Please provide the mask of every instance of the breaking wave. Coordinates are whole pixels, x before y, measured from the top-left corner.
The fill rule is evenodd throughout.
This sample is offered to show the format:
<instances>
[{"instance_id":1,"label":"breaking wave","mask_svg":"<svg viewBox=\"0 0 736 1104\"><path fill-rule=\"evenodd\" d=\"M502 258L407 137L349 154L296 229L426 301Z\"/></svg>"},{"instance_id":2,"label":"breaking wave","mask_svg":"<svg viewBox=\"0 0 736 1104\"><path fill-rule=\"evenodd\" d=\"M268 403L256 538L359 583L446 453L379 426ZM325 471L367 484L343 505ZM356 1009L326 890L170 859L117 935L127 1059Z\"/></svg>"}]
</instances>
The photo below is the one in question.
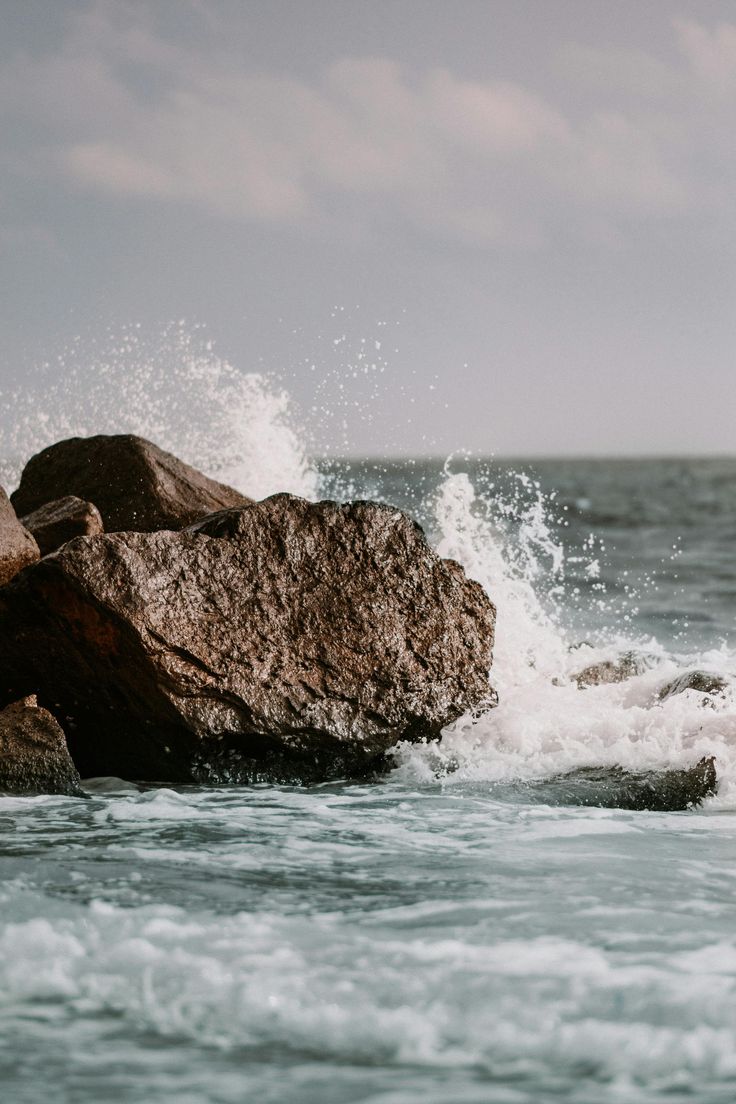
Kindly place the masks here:
<instances>
[{"instance_id":1,"label":"breaking wave","mask_svg":"<svg viewBox=\"0 0 736 1104\"><path fill-rule=\"evenodd\" d=\"M484 587L499 610L492 680L501 697L498 708L480 719L465 717L450 727L439 744L400 747L396 755L398 774L419 779L442 778L447 782L536 778L583 766L617 764L634 770L690 764L703 755L716 755L721 786L715 802L726 806L736 801L736 709L732 681L736 658L726 645L694 654L673 654L654 639L632 638L627 610L599 581L589 595L600 611L598 631L581 644L572 614L576 595L567 575L572 552L591 580L601 572L593 540L583 550L565 547L565 528L553 496L521 470L502 486L496 481L492 464L474 479L456 459L430 480L408 465L394 504L409 506L426 525L439 554L458 560ZM26 459L37 450L62 437L100 432L134 432L147 437L213 476L256 498L284 490L307 496L372 497L377 487L356 468L321 467L311 456L285 387L262 374L242 371L217 355L204 331L177 322L153 338L135 325L109 333L101 341L77 340L55 360L39 366L24 389L0 397L11 429L4 449L5 481L13 486ZM583 668L634 652L639 658L641 672L621 683L579 690L573 676ZM692 667L706 669L724 678L724 691L710 698L692 689L660 700L661 686ZM327 428L336 420L323 382L319 398ZM330 377L337 407L346 400L333 366ZM351 361L345 374L356 373Z\"/></svg>"},{"instance_id":2,"label":"breaking wave","mask_svg":"<svg viewBox=\"0 0 736 1104\"><path fill-rule=\"evenodd\" d=\"M310 458L306 435L281 384L263 375L242 372L215 355L200 332L173 325L162 338L145 337L135 327L98 344L78 343L55 363L40 368L24 392L1 397L11 428L5 479L12 484L28 456L61 436L122 431L142 433L211 474L257 497L287 489L309 497L381 497L414 513L441 554L458 559L498 606L493 682L499 706L479 718L461 718L441 741L397 748L394 769L379 781L302 786L142 788L116 779L86 781L89 799L0 797L0 1061L7 1098L20 1104L143 1100L176 1104L538 1104L543 1099L662 1104L676 1097L721 1104L734 1098L733 810L736 806L734 655L725 643L687 648L678 634L690 611L699 611L692 579L708 573L704 530L686 601L677 564L667 564L661 592L649 566L672 547L671 534L647 560L620 473L583 472L590 500L621 503L634 569L608 558L603 539L568 524L564 501L528 471L460 458L387 464ZM689 813L641 813L525 800L526 784L583 766L619 765L636 770L689 764L715 754L720 785L717 796ZM579 688L574 676L595 664L626 657L635 674L620 683ZM685 671L702 669L723 679L718 693L661 690ZM636 632L640 605L677 624L677 632ZM721 538L710 541L726 604L735 579L724 567ZM723 523L729 556L736 510ZM704 510L715 514L709 475ZM326 417L324 439L343 416Z\"/></svg>"},{"instance_id":3,"label":"breaking wave","mask_svg":"<svg viewBox=\"0 0 736 1104\"><path fill-rule=\"evenodd\" d=\"M313 498L317 489L317 474L307 458L286 391L261 373L240 370L218 355L203 330L177 321L153 336L135 325L110 331L101 339L79 338L51 361L35 366L24 387L0 395L0 412L9 426L3 442L2 476L10 487L17 484L22 467L29 456L59 439L103 433L134 433L149 439L210 475L257 499L282 490Z\"/></svg>"},{"instance_id":4,"label":"breaking wave","mask_svg":"<svg viewBox=\"0 0 736 1104\"><path fill-rule=\"evenodd\" d=\"M726 645L690 654L669 652L653 637L637 638L616 627L627 624L614 599L600 601L605 615L591 641L580 641L565 623L565 550L550 525L551 504L536 484L531 496L501 498L475 489L467 473L445 474L434 501L439 554L461 561L467 573L481 583L497 606L496 643L492 680L499 694L499 707L479 718L465 717L446 730L440 743L422 746L403 745L397 756L399 773L421 779L440 776L447 782L528 780L558 774L581 767L616 765L635 771L692 765L702 757L716 755L720 794L710 801L722 807L736 807L736 656ZM630 656L639 672L621 682L579 688L575 676L593 665L620 662L622 656ZM662 697L663 689L690 670L705 670L724 682L717 695L690 689ZM527 490L530 482L524 474L519 477Z\"/></svg>"}]
</instances>

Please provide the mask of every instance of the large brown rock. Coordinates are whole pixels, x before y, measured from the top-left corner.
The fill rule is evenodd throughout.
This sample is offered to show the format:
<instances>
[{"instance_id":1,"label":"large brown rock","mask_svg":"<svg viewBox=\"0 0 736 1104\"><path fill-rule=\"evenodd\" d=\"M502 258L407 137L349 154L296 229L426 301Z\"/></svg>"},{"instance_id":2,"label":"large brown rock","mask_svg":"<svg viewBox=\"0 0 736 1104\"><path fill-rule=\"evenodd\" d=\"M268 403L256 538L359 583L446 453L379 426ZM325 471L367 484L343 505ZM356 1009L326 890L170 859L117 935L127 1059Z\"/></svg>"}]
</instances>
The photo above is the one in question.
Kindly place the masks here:
<instances>
[{"instance_id":1,"label":"large brown rock","mask_svg":"<svg viewBox=\"0 0 736 1104\"><path fill-rule=\"evenodd\" d=\"M0 487L0 586L4 585L26 566L37 561L40 555L39 549L33 537L20 522L4 490Z\"/></svg>"},{"instance_id":2,"label":"large brown rock","mask_svg":"<svg viewBox=\"0 0 736 1104\"><path fill-rule=\"evenodd\" d=\"M30 697L10 705L0 712L0 792L22 795L45 794L58 794L81 796L80 777L70 757L62 729L51 714L38 706L35 697Z\"/></svg>"},{"instance_id":3,"label":"large brown rock","mask_svg":"<svg viewBox=\"0 0 736 1104\"><path fill-rule=\"evenodd\" d=\"M50 501L71 495L94 503L100 512L106 531L155 531L165 529L179 529L208 514L225 508L247 504L250 500L233 489L211 479L145 439L131 435L100 436L73 438L56 443L32 457L23 471L20 485L10 498L19 516L29 514Z\"/></svg>"},{"instance_id":4,"label":"large brown rock","mask_svg":"<svg viewBox=\"0 0 736 1104\"><path fill-rule=\"evenodd\" d=\"M492 701L489 682L495 610L479 584L468 580L459 564L441 559L430 549L420 528L398 510L370 503L311 503L289 495L278 495L246 508L217 515L189 532L122 533L77 540L26 573L0 597L0 665L8 692L35 692L63 720L74 759L84 775L113 774L129 778L168 780L286 777L309 779L365 771L398 740L432 737L468 709L482 709Z\"/></svg>"},{"instance_id":5,"label":"large brown rock","mask_svg":"<svg viewBox=\"0 0 736 1104\"><path fill-rule=\"evenodd\" d=\"M104 531L102 519L97 507L91 503L70 495L58 500L47 503L21 519L23 524L36 540L42 556L50 554L76 536L98 535Z\"/></svg>"}]
</instances>

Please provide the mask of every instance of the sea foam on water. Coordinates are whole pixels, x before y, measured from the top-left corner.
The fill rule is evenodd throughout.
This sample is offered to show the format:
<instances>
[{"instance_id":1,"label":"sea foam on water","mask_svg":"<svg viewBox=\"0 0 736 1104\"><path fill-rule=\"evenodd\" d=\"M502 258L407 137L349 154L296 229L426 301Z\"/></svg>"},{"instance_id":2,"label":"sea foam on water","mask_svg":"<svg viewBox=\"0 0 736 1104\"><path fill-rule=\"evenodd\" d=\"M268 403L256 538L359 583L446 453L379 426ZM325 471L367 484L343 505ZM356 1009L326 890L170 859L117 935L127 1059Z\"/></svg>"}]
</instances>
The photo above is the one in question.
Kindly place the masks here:
<instances>
[{"instance_id":1,"label":"sea foam on water","mask_svg":"<svg viewBox=\"0 0 736 1104\"><path fill-rule=\"evenodd\" d=\"M629 598L591 540L572 549L555 500L522 470L502 486L491 463L484 474L455 461L434 469L394 464L385 496L415 507L440 554L455 558L485 587L498 609L492 681L500 696L497 709L453 724L439 743L401 746L392 772L377 782L315 786L139 788L109 779L90 787L90 799L0 798L0 1063L6 1096L19 1104L98 1101L238 1104L247 1097L269 1104L535 1104L556 1098L598 1104L665 1104L676 1097L712 1104L733 1100L736 1026L736 950L733 937L733 857L736 844L736 715L731 680L736 658L726 643L683 654L631 630ZM95 348L79 343L24 393L4 397L3 477L12 486L28 456L61 437L134 431L255 497L286 489L306 496L382 494L381 483L357 464L326 470L312 461L284 389L262 375L242 373L216 356L200 336L177 324L159 341L131 329ZM524 800L524 783L584 766L618 765L634 770L690 765L705 755L716 755L720 791L698 810L670 815L536 804ZM619 684L578 689L573 674L630 650L645 656L643 672ZM718 672L728 680L724 694L681 693L660 700L661 687L692 667ZM577 630L571 564L594 579L595 632Z\"/></svg>"},{"instance_id":2,"label":"sea foam on water","mask_svg":"<svg viewBox=\"0 0 736 1104\"><path fill-rule=\"evenodd\" d=\"M461 562L469 576L480 582L497 606L496 642L491 679L499 695L499 707L479 718L465 717L445 731L442 741L429 747L404 746L396 753L400 768L426 778L434 771L449 782L529 780L592 766L619 766L636 772L690 766L705 756L716 755L720 794L711 801L724 808L736 804L736 703L732 681L736 657L727 646L696 655L670 654L653 639L630 639L621 631L601 631L596 642L581 644L561 627L565 553L550 528L544 496L537 486L530 500L477 493L467 474L446 472L435 496L434 509L439 538L436 551ZM644 671L620 683L579 688L573 676L591 665L615 661L625 652L641 653ZM659 700L659 690L685 670L702 667L726 678L724 693L708 697L691 690ZM609 604L608 617L615 613L615 604Z\"/></svg>"}]
</instances>

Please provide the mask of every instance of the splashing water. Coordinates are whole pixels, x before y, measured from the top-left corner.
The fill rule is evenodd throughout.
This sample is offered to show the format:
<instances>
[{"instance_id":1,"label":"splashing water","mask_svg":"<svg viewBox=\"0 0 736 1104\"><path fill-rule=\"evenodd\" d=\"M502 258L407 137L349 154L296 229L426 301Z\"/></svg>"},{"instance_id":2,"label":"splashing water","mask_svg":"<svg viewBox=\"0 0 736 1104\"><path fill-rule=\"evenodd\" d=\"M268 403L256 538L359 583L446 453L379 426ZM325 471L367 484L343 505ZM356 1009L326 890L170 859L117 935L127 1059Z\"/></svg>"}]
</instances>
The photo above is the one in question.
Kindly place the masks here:
<instances>
[{"instance_id":1,"label":"splashing water","mask_svg":"<svg viewBox=\"0 0 736 1104\"><path fill-rule=\"evenodd\" d=\"M242 372L217 355L199 328L177 321L156 336L145 335L137 325L112 332L102 341L78 339L56 359L37 368L23 389L0 395L0 420L9 423L3 442L3 478L11 487L17 483L23 464L33 453L62 438L103 433L134 433L149 439L210 475L257 499L282 490L313 498L317 491L317 477L292 422L289 396L260 374Z\"/></svg>"},{"instance_id":2,"label":"splashing water","mask_svg":"<svg viewBox=\"0 0 736 1104\"><path fill-rule=\"evenodd\" d=\"M619 604L595 581L596 601L612 628L600 628L594 643L579 646L569 624L574 595L566 580L566 563L584 561L584 573L594 580L600 571L596 538L590 536L578 555L566 554L559 535L565 528L555 497L525 472L511 472L502 487L492 465L478 470L474 479L450 460L433 478L411 461L402 467L403 485L384 492L356 466L321 474L310 460L286 392L260 374L242 372L217 355L201 329L178 321L154 338L135 325L110 333L100 342L77 340L52 363L41 366L27 389L1 397L10 429L3 446L7 482L13 485L27 456L61 437L105 432L138 432L212 475L257 498L283 489L311 498L327 492L344 497L385 496L421 517L440 555L458 560L488 592L498 609L492 681L500 696L499 708L479 719L463 718L447 730L440 744L399 749L396 770L421 778L442 778L449 782L538 777L585 765L618 764L635 769L689 764L702 754L717 754L721 803L736 799L736 705L730 686L736 658L726 646L698 655L671 655L652 638L635 640L628 633L633 590L627 583ZM592 664L614 659L631 648L646 656L645 670L623 683L579 690L571 676ZM728 689L704 710L702 694L686 692L660 702L657 689L688 666L704 666L725 676ZM335 385L334 400L341 419L345 411L345 387ZM329 399L324 382L318 397L330 425ZM345 365L346 379L357 374L349 349Z\"/></svg>"},{"instance_id":3,"label":"splashing water","mask_svg":"<svg viewBox=\"0 0 736 1104\"><path fill-rule=\"evenodd\" d=\"M55 382L53 364L28 393L4 397L15 471L32 452L68 434L135 431L253 495L278 490L382 498L419 516L439 554L457 559L486 588L498 611L493 681L501 704L481 718L462 717L438 743L400 747L394 770L379 782L305 787L144 788L109 779L88 784L90 799L0 797L0 1061L7 1098L25 1104L101 1101L239 1104L245 1096L272 1104L432 1104L572 1100L610 1104L664 1104L676 1097L719 1104L733 1100L736 972L732 906L736 795L734 655L725 644L677 654L632 628L639 603L685 626L701 603L700 575L725 579L717 599L729 601L734 468L725 471L724 516L719 522L710 495L722 474L705 472L708 533L722 523L723 545L700 530L688 601L676 565L661 595L642 595L605 556L602 539L565 528L564 507L531 476L494 465L409 463L313 467L284 393L263 377L241 373L215 356L200 337L177 325L158 343L132 332L102 349L79 345L64 355L64 383ZM703 755L717 756L719 795L687 815L528 804L518 783L591 764L640 768L688 765ZM622 499L631 561L654 592L641 534L651 543L650 487L636 519L617 470L611 478L586 466L582 481L590 501ZM575 672L631 649L643 655L646 668L623 683L578 689ZM660 699L662 685L692 666L723 674L726 690L709 698L693 690Z\"/></svg>"},{"instance_id":4,"label":"splashing water","mask_svg":"<svg viewBox=\"0 0 736 1104\"><path fill-rule=\"evenodd\" d=\"M527 683L542 674L552 677L563 665L566 647L551 613L544 609L535 587L541 582L549 582L548 597L556 596L563 572L564 558L561 546L554 541L545 518L543 500L540 492L530 505L523 506L517 501L498 495L493 499L477 494L467 473L452 474L447 470L436 497L435 516L440 535L436 550L440 555L462 563L468 575L481 583L497 607L497 640L494 659L494 677L500 689Z\"/></svg>"},{"instance_id":5,"label":"splashing water","mask_svg":"<svg viewBox=\"0 0 736 1104\"><path fill-rule=\"evenodd\" d=\"M491 677L501 699L496 709L480 718L464 717L446 730L440 744L402 746L397 755L399 777L438 778L453 784L470 780L494 782L545 777L586 766L617 765L636 771L690 765L704 756L716 755L720 785L715 803L722 807L736 807L736 697L733 683L736 655L725 646L698 654L669 654L653 637L640 641L620 633L602 635L598 642L579 645L563 629L565 552L552 533L549 500L523 474L515 478L534 492L530 500L489 488L478 494L466 472L451 474L446 468L434 502L439 554L461 562L469 576L479 581L497 606L496 643ZM579 688L573 676L592 665L616 661L625 652L639 654L644 670L621 683ZM703 668L722 676L727 684L724 692L705 701L701 692L688 691L660 700L659 691L686 669ZM615 612L615 602L609 601L606 609Z\"/></svg>"}]
</instances>

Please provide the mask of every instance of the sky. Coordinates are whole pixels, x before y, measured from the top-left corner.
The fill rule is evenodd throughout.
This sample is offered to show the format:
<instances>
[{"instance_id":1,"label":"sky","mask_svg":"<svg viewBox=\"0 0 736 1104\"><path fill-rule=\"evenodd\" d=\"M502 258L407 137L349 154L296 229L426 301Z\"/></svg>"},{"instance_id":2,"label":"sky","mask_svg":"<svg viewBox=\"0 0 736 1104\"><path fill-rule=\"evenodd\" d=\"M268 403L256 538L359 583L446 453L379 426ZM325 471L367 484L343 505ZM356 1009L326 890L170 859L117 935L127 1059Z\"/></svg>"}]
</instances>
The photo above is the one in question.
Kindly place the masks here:
<instances>
[{"instance_id":1,"label":"sky","mask_svg":"<svg viewBox=\"0 0 736 1104\"><path fill-rule=\"evenodd\" d=\"M736 7L727 0L187 0L0 0L0 387L26 386L37 368L83 334L82 349L131 324L154 336L176 318L203 329L216 351L243 372L268 371L284 383L319 446L366 454L474 452L497 455L730 453L736 451L736 309ZM320 421L315 406L340 403L342 416Z\"/></svg>"}]
</instances>

